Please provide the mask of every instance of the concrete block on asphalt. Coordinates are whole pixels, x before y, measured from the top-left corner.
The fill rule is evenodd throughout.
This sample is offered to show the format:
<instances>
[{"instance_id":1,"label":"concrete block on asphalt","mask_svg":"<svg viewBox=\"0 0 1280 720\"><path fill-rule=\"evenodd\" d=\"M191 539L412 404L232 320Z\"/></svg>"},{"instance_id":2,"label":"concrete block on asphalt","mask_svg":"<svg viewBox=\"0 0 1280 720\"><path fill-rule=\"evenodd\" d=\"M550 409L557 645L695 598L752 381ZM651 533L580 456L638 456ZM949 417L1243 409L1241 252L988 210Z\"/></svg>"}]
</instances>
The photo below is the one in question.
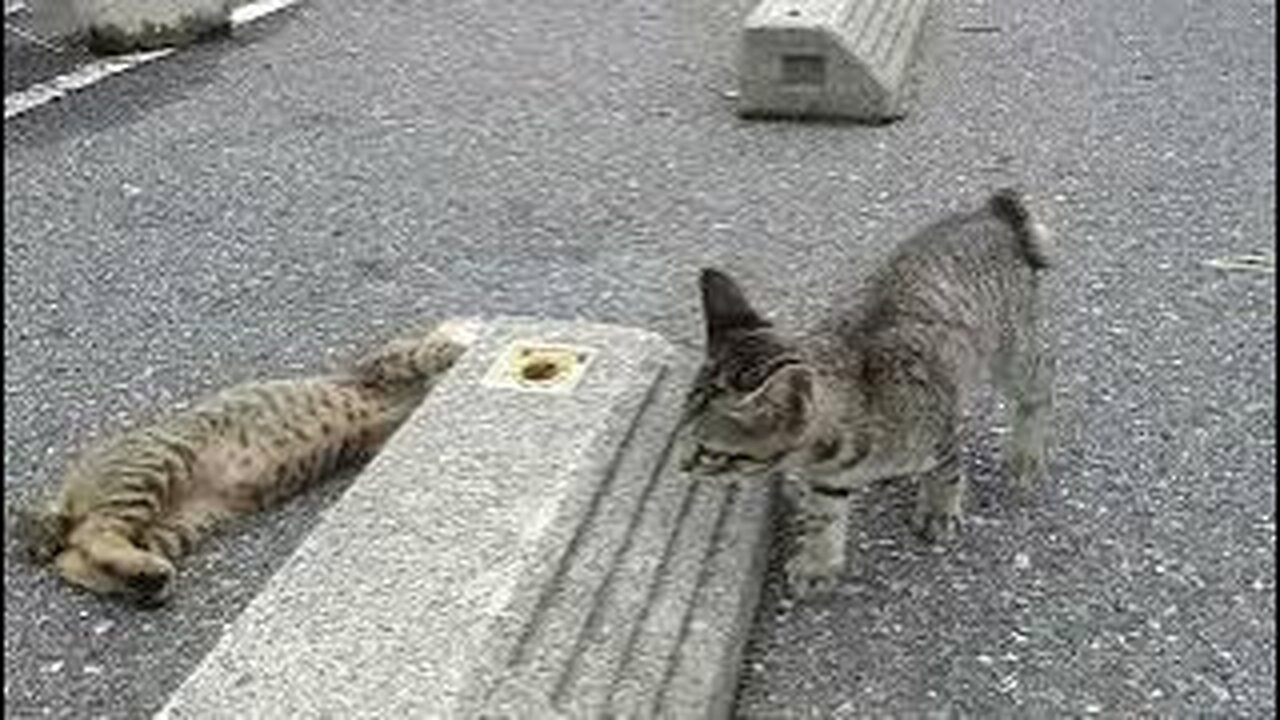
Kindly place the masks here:
<instances>
[{"instance_id":1,"label":"concrete block on asphalt","mask_svg":"<svg viewBox=\"0 0 1280 720\"><path fill-rule=\"evenodd\" d=\"M740 113L746 116L842 118L871 122L883 122L899 118L905 113L904 89L930 0L763 0L744 22L739 57Z\"/></svg>"},{"instance_id":2,"label":"concrete block on asphalt","mask_svg":"<svg viewBox=\"0 0 1280 720\"><path fill-rule=\"evenodd\" d=\"M731 709L740 657L763 574L772 501L768 484L697 480L677 470L675 433L683 398L695 369L695 358L650 332L613 326L501 319L483 324L478 340L318 525L158 714L163 718L330 717L726 717Z\"/></svg>"},{"instance_id":3,"label":"concrete block on asphalt","mask_svg":"<svg viewBox=\"0 0 1280 720\"><path fill-rule=\"evenodd\" d=\"M66 38L75 36L81 29L81 22L73 0L34 0L22 7L25 19L36 34L46 38Z\"/></svg>"},{"instance_id":4,"label":"concrete block on asphalt","mask_svg":"<svg viewBox=\"0 0 1280 720\"><path fill-rule=\"evenodd\" d=\"M185 44L204 37L229 32L232 2L228 0L36 0L31 4L32 24L36 32L49 37L61 37L86 43L91 50L102 53L115 53Z\"/></svg>"}]
</instances>

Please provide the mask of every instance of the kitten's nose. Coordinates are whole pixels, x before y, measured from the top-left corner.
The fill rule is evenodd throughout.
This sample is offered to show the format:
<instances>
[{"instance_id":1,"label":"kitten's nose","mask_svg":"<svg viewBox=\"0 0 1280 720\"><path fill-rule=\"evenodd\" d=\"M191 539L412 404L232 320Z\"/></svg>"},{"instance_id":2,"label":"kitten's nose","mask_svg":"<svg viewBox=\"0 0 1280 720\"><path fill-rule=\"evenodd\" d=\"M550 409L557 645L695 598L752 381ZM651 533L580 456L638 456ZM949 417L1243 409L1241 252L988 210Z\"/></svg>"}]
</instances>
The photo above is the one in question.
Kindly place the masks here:
<instances>
[{"instance_id":1,"label":"kitten's nose","mask_svg":"<svg viewBox=\"0 0 1280 720\"><path fill-rule=\"evenodd\" d=\"M157 607L166 603L169 598L170 592L171 575L163 572L150 572L133 575L125 581L130 591L134 593L135 600L141 607Z\"/></svg>"},{"instance_id":2,"label":"kitten's nose","mask_svg":"<svg viewBox=\"0 0 1280 720\"><path fill-rule=\"evenodd\" d=\"M162 607L168 603L171 595L167 592L159 592L159 593L148 595L138 595L133 599L137 607L148 610Z\"/></svg>"},{"instance_id":3,"label":"kitten's nose","mask_svg":"<svg viewBox=\"0 0 1280 720\"><path fill-rule=\"evenodd\" d=\"M696 448L691 451L686 452L680 462L680 469L684 472L690 472L694 470L701 454L701 450Z\"/></svg>"},{"instance_id":4,"label":"kitten's nose","mask_svg":"<svg viewBox=\"0 0 1280 720\"><path fill-rule=\"evenodd\" d=\"M682 470L700 476L706 476L722 474L729 469L729 464L723 461L723 455L708 450L699 445L691 452L687 454L681 466Z\"/></svg>"}]
</instances>

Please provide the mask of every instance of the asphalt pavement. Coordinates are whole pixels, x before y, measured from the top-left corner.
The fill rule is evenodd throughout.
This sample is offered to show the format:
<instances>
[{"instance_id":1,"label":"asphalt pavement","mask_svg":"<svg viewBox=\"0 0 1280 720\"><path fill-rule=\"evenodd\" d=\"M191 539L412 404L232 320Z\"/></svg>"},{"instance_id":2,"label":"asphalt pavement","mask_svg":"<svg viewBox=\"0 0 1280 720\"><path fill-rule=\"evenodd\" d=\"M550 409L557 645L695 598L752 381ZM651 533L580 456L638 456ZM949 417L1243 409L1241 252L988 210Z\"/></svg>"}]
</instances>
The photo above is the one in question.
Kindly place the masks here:
<instances>
[{"instance_id":1,"label":"asphalt pavement","mask_svg":"<svg viewBox=\"0 0 1280 720\"><path fill-rule=\"evenodd\" d=\"M993 186L1021 182L1043 202L1061 259L1045 283L1058 369L1052 480L1019 502L995 478L998 414L979 408L971 453L970 523L953 549L935 553L912 538L905 524L911 490L899 482L871 492L852 538L862 562L827 601L794 606L780 591L777 553L744 663L737 713L744 717L1124 715L1271 717L1275 709L1275 280L1272 271L1215 267L1211 261L1257 252L1275 257L1275 7L1270 1L933 2L907 119L885 127L744 121L734 116L736 28L752 4L744 0L507 3L306 0L221 40L142 66L5 122L5 504L55 488L69 449L233 381L317 371L427 317L506 313L618 323L652 329L689 348L701 343L696 271L708 263L731 270L781 324L815 319L843 285L863 276L900 238L942 212L976 205ZM147 717L184 678L345 485L341 479L282 509L237 523L186 564L172 605L145 613L77 593L25 565L5 532L5 717Z\"/></svg>"}]
</instances>

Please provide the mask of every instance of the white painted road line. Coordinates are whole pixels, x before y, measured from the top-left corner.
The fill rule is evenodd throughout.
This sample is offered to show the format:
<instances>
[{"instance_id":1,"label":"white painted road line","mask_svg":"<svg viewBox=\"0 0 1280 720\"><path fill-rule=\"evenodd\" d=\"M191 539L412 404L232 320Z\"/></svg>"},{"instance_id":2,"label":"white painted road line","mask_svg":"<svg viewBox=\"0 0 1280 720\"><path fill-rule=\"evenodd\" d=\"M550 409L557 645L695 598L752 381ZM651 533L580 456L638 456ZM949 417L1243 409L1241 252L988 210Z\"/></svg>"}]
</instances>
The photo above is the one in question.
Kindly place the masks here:
<instances>
[{"instance_id":1,"label":"white painted road line","mask_svg":"<svg viewBox=\"0 0 1280 720\"><path fill-rule=\"evenodd\" d=\"M278 11L296 3L299 0L261 0L234 8L231 12L231 22L233 26L237 26L249 23Z\"/></svg>"},{"instance_id":2,"label":"white painted road line","mask_svg":"<svg viewBox=\"0 0 1280 720\"><path fill-rule=\"evenodd\" d=\"M12 33L31 43L39 46L51 52L58 53L63 52L63 49L39 37L28 31L21 28L15 24L5 21L5 32Z\"/></svg>"},{"instance_id":3,"label":"white painted road line","mask_svg":"<svg viewBox=\"0 0 1280 720\"><path fill-rule=\"evenodd\" d=\"M95 60L70 72L52 79L6 95L4 99L4 117L6 121L21 114L94 84L110 76L166 56L174 52L174 47L159 50L134 53ZM233 27L247 24L297 3L299 0L259 0L233 9L231 13L231 23Z\"/></svg>"},{"instance_id":4,"label":"white painted road line","mask_svg":"<svg viewBox=\"0 0 1280 720\"><path fill-rule=\"evenodd\" d=\"M5 96L5 120L57 99L77 90L87 87L105 78L122 72L136 66L173 53L172 49L161 50L123 55L93 62L44 83L37 84L23 90Z\"/></svg>"}]
</instances>

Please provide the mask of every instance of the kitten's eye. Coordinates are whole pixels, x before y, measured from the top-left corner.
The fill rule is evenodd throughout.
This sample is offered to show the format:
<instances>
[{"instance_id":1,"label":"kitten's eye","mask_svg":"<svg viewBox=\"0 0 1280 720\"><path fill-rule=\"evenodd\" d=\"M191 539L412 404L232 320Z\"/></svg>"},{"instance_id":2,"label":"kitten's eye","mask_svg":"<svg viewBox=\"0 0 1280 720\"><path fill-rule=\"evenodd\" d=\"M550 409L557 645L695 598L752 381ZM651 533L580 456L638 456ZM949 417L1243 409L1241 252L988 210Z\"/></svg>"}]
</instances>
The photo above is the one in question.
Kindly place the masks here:
<instances>
[{"instance_id":1,"label":"kitten's eye","mask_svg":"<svg viewBox=\"0 0 1280 720\"><path fill-rule=\"evenodd\" d=\"M789 355L785 355L776 358L769 362L759 362L739 369L732 378L732 385L742 392L749 392L755 390L764 384L772 375L783 367L801 362L797 357Z\"/></svg>"},{"instance_id":2,"label":"kitten's eye","mask_svg":"<svg viewBox=\"0 0 1280 720\"><path fill-rule=\"evenodd\" d=\"M750 370L744 370L735 374L730 380L730 384L740 392L747 392L753 389L757 385L755 376L757 373Z\"/></svg>"},{"instance_id":3,"label":"kitten's eye","mask_svg":"<svg viewBox=\"0 0 1280 720\"><path fill-rule=\"evenodd\" d=\"M775 368L771 365L759 364L754 364L742 368L736 371L730 379L730 385L739 392L750 392L763 385Z\"/></svg>"},{"instance_id":4,"label":"kitten's eye","mask_svg":"<svg viewBox=\"0 0 1280 720\"><path fill-rule=\"evenodd\" d=\"M717 380L708 383L697 389L697 398L702 405L704 405L714 399L726 393L727 389Z\"/></svg>"},{"instance_id":5,"label":"kitten's eye","mask_svg":"<svg viewBox=\"0 0 1280 720\"><path fill-rule=\"evenodd\" d=\"M691 390L686 397L685 406L687 413L696 413L702 410L710 399L712 395L711 389L704 387L699 387Z\"/></svg>"}]
</instances>

